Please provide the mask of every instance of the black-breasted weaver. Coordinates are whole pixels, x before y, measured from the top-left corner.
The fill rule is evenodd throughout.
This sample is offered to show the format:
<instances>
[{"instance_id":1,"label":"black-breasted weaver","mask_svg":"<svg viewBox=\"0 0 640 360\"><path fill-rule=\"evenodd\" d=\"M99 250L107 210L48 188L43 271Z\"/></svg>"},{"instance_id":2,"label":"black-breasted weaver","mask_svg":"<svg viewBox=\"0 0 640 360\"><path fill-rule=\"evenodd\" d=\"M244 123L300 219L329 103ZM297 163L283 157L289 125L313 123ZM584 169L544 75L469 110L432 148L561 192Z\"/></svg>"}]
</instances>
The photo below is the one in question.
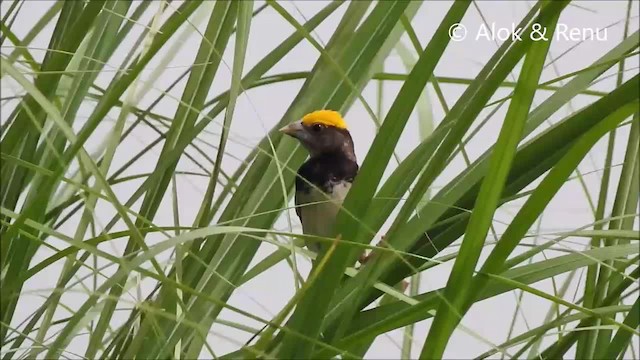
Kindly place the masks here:
<instances>
[{"instance_id":1,"label":"black-breasted weaver","mask_svg":"<svg viewBox=\"0 0 640 360\"><path fill-rule=\"evenodd\" d=\"M330 110L319 110L303 116L302 120L283 127L280 131L297 139L310 154L310 158L299 168L295 183L295 196L296 212L301 221L304 234L326 237L332 237L337 213L358 171L358 166L354 150L354 143L343 118L338 112ZM321 242L307 241L306 246L316 253L320 251Z\"/></svg>"}]
</instances>

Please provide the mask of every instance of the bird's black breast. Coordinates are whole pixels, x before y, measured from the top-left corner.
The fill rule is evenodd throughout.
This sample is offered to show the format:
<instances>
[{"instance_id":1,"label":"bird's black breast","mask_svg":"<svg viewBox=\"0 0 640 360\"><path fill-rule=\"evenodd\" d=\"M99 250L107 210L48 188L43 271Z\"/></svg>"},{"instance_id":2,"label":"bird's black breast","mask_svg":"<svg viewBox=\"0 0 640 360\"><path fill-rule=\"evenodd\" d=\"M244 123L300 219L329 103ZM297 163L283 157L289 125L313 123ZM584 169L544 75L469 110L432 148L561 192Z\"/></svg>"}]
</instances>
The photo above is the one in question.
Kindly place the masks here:
<instances>
[{"instance_id":1,"label":"bird's black breast","mask_svg":"<svg viewBox=\"0 0 640 360\"><path fill-rule=\"evenodd\" d=\"M334 154L330 153L311 158L306 161L299 169L295 184L297 192L303 192L308 193L314 185L326 193L331 193L333 184L339 183L345 181L352 183L358 172L358 164L354 161L341 154Z\"/></svg>"}]
</instances>

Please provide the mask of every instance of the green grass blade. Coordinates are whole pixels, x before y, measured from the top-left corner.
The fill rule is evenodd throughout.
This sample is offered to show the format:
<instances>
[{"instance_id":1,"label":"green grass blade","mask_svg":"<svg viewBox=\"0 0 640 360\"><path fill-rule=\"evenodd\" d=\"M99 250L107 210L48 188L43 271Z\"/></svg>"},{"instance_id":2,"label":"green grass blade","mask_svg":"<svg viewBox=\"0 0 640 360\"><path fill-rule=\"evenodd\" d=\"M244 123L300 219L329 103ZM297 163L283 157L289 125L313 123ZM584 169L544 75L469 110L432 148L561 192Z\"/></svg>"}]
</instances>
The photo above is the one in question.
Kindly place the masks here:
<instances>
[{"instance_id":1,"label":"green grass blade","mask_svg":"<svg viewBox=\"0 0 640 360\"><path fill-rule=\"evenodd\" d=\"M626 330L619 328L607 348L603 349L596 353L596 358L617 359L624 356L624 351L629 345L630 341L632 341L633 334ZM640 321L640 298L637 298L624 320L624 324L633 329L637 329Z\"/></svg>"},{"instance_id":2,"label":"green grass blade","mask_svg":"<svg viewBox=\"0 0 640 360\"><path fill-rule=\"evenodd\" d=\"M364 341L374 335L381 334L403 326L433 317L441 299L440 293L445 289L438 289L414 297L419 302L416 306L397 301L361 312L357 315L345 337L335 344L339 347ZM613 247L599 248L561 256L508 270L502 273L499 277L509 279L518 283L531 284L560 274L596 263L616 258L624 258L628 256L637 255L639 251L636 245L619 245ZM494 277L479 296L479 300L487 299L514 289L513 283L502 283ZM620 285L619 290L625 289L633 283L625 278L625 283Z\"/></svg>"},{"instance_id":3,"label":"green grass blade","mask_svg":"<svg viewBox=\"0 0 640 360\"><path fill-rule=\"evenodd\" d=\"M551 41L540 41L534 43L525 58L514 94L490 160L489 171L480 188L478 202L481 206L474 208L468 224L459 254L456 260L443 295L443 300L438 309L421 353L420 357L429 359L442 357L450 336L464 314L464 305L467 297L471 296L468 285L477 262L506 181L519 142L523 134L524 128L535 91ZM542 26L548 29L554 29L560 12L558 12L541 21Z\"/></svg>"},{"instance_id":4,"label":"green grass blade","mask_svg":"<svg viewBox=\"0 0 640 360\"><path fill-rule=\"evenodd\" d=\"M583 313L577 313L570 315L561 317L525 332L512 338L508 341L499 345L498 348L503 349L508 349L509 347L516 346L532 338L542 338L545 333L554 328L587 318L591 315ZM620 306L612 306L592 309L593 312L604 315L615 314L615 313L631 311L631 306L618 305ZM495 354L497 351L494 349L480 355L475 359L485 359Z\"/></svg>"},{"instance_id":5,"label":"green grass blade","mask_svg":"<svg viewBox=\"0 0 640 360\"><path fill-rule=\"evenodd\" d=\"M514 194L549 169L566 149L557 149L557 144L562 144L568 139L574 139L584 133L600 119L610 114L610 109L615 109L637 98L633 89L636 85L639 77L635 76L614 91L607 97L585 108L536 137L526 144L519 150L510 179L510 184L507 188L507 194ZM442 219L455 218L456 214L467 216L458 209L466 209L473 208L478 189L475 176L481 177L482 171L486 171L486 159L481 157L469 171L465 171L459 176L460 182L453 184L442 189L432 202L423 208L420 218L413 219L417 226L422 226L419 221L424 222L424 217L435 216L444 213ZM421 255L429 257L448 245L459 236L463 234L465 223L456 222L448 230L444 229L432 228L428 236L423 238L424 245L416 252ZM403 263L400 272L384 281L396 282L410 274ZM455 191L456 187L469 188L464 196ZM455 204L449 211L440 204ZM485 164L479 167L479 162Z\"/></svg>"},{"instance_id":6,"label":"green grass blade","mask_svg":"<svg viewBox=\"0 0 640 360\"><path fill-rule=\"evenodd\" d=\"M181 105L177 108L174 120L161 153L168 154L182 150L179 141L185 137L187 132L192 130L203 106L217 70L221 62L221 55L225 49L237 16L237 6L229 3L217 3L213 8L197 54L194 60L194 64L207 64L192 70L182 95ZM178 161L172 161L168 164L158 163L148 183L148 191L142 203L141 214L147 217L153 217L157 211L163 196L167 189L173 171ZM165 339L161 338L156 340L147 340L144 344L134 339L132 343L144 346L138 351L148 357L148 351L156 351L158 346L166 346ZM151 315L141 326L141 331L135 336L139 338L145 336L145 331L157 320L160 324L167 319L156 319ZM137 250L130 242L124 254ZM129 354L137 349L129 348L125 354ZM119 292L117 287L111 291ZM171 349L176 344L170 344Z\"/></svg>"},{"instance_id":7,"label":"green grass blade","mask_svg":"<svg viewBox=\"0 0 640 360\"><path fill-rule=\"evenodd\" d=\"M236 101L239 93L244 65L244 61L246 53L253 8L253 1L240 1L237 11L237 31L234 52L234 58L229 99L224 118L223 127L217 154L215 164L208 187L205 193L205 200L201 206L200 212L196 218L196 222L201 226L206 225L211 221L214 215L210 206L213 196L223 158L224 151L235 108ZM186 358L197 358L203 345L207 340L200 337L194 337L189 346L186 353Z\"/></svg>"},{"instance_id":8,"label":"green grass blade","mask_svg":"<svg viewBox=\"0 0 640 360\"><path fill-rule=\"evenodd\" d=\"M234 52L234 59L232 71L232 85L229 94L229 99L225 113L221 136L215 161L214 166L208 186L195 223L201 226L208 224L212 220L213 214L211 207L211 203L213 199L227 140L236 103L240 90L244 61L246 53L253 8L253 1L244 1L239 4L238 11L237 31Z\"/></svg>"},{"instance_id":9,"label":"green grass blade","mask_svg":"<svg viewBox=\"0 0 640 360\"><path fill-rule=\"evenodd\" d=\"M460 3L453 6L448 15L444 24L439 29L436 35L416 64L409 81L405 83L387 116L395 121L384 122L379 132L385 136L377 136L363 164L359 175L344 204L350 215L357 217L366 210L371 197L393 150L389 145L395 143L400 135L410 113L432 72L439 57L437 54L442 54L449 40L446 31L450 25L461 18L469 4ZM302 298L292 317L291 327L314 337L318 337L324 313L327 309L334 292L328 291L340 278L351 256L349 249L338 248L327 265L325 274L321 275ZM279 357L306 357L311 354L312 344L295 343L294 339L285 335ZM346 239L354 238L358 228L354 219L346 216L344 208L338 216L336 233ZM404 7L394 7L390 14L397 17L390 23L394 26L404 11ZM351 316L347 313L346 320Z\"/></svg>"},{"instance_id":10,"label":"green grass blade","mask_svg":"<svg viewBox=\"0 0 640 360\"><path fill-rule=\"evenodd\" d=\"M640 130L640 114L636 111L631 127L627 143L627 147L625 153L624 162L617 188L612 211L612 216L617 216L637 213L638 205L638 163L640 155L640 137L638 133ZM621 279L613 272L609 266L605 268L601 267L599 272L594 295L594 302L599 302L616 286ZM595 340L595 349L600 349L608 347L612 333L610 330L605 329L596 332L597 336ZM615 230L620 229L631 230L633 227L633 221L616 220L609 223L609 229ZM624 240L614 239L604 239L604 244L609 245L619 243Z\"/></svg>"},{"instance_id":11,"label":"green grass blade","mask_svg":"<svg viewBox=\"0 0 640 360\"><path fill-rule=\"evenodd\" d=\"M636 267L629 275L629 278L625 277L607 296L596 304L597 307L608 306L618 302L619 298L623 291L633 283L637 281L640 274L640 267ZM560 357L569 350L569 349L577 340L578 332L572 332L551 345L537 356L544 358L556 358ZM598 318L589 318L581 321L575 328L581 328L593 326L598 320Z\"/></svg>"}]
</instances>

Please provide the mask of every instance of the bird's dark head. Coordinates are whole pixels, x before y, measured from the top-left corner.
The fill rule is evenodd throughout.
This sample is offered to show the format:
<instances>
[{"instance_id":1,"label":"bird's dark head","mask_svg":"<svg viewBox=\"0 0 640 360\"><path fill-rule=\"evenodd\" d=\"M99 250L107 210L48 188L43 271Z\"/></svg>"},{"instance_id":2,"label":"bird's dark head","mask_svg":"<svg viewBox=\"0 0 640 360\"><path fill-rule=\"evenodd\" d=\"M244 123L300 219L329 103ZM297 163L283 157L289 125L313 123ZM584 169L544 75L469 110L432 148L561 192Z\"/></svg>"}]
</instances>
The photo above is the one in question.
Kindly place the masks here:
<instances>
[{"instance_id":1,"label":"bird's dark head","mask_svg":"<svg viewBox=\"0 0 640 360\"><path fill-rule=\"evenodd\" d=\"M353 141L344 120L338 112L330 110L318 110L304 116L301 121L297 121L286 126L280 129L280 131L299 140L302 145L309 151L311 158L326 154L334 153L343 155L355 161L355 157Z\"/></svg>"}]
</instances>

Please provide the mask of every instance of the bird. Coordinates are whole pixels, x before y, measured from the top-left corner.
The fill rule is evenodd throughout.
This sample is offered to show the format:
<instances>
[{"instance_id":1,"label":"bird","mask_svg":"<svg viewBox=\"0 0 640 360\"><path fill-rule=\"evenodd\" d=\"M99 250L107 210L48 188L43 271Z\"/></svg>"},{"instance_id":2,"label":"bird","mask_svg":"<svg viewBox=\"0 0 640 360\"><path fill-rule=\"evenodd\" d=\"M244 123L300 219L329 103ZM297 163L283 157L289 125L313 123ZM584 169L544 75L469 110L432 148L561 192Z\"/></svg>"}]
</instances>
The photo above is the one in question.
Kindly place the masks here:
<instances>
[{"instance_id":1,"label":"bird","mask_svg":"<svg viewBox=\"0 0 640 360\"><path fill-rule=\"evenodd\" d=\"M292 123L283 127L279 131L298 140L303 147L308 151L309 157L298 169L295 181L295 209L302 225L303 234L329 238L333 237L336 217L349 190L358 173L359 168L354 148L354 142L345 121L339 112L325 109L314 111L303 116L301 120ZM318 255L322 249L322 241L316 241L305 238L305 246ZM375 254L365 254L363 251L358 260L363 265L369 261ZM398 289L403 293L406 289L409 283L403 280L399 285ZM384 239L377 245L381 247L386 246Z\"/></svg>"},{"instance_id":2,"label":"bird","mask_svg":"<svg viewBox=\"0 0 640 360\"><path fill-rule=\"evenodd\" d=\"M303 234L329 238L334 236L335 221L340 208L358 173L359 168L354 148L354 142L345 121L339 112L332 110L324 109L314 111L303 116L301 120L292 123L281 128L281 132L296 139L309 152L309 157L298 169L295 181L295 209L301 223ZM318 254L323 249L323 242L306 239L305 244L308 249Z\"/></svg>"}]
</instances>

